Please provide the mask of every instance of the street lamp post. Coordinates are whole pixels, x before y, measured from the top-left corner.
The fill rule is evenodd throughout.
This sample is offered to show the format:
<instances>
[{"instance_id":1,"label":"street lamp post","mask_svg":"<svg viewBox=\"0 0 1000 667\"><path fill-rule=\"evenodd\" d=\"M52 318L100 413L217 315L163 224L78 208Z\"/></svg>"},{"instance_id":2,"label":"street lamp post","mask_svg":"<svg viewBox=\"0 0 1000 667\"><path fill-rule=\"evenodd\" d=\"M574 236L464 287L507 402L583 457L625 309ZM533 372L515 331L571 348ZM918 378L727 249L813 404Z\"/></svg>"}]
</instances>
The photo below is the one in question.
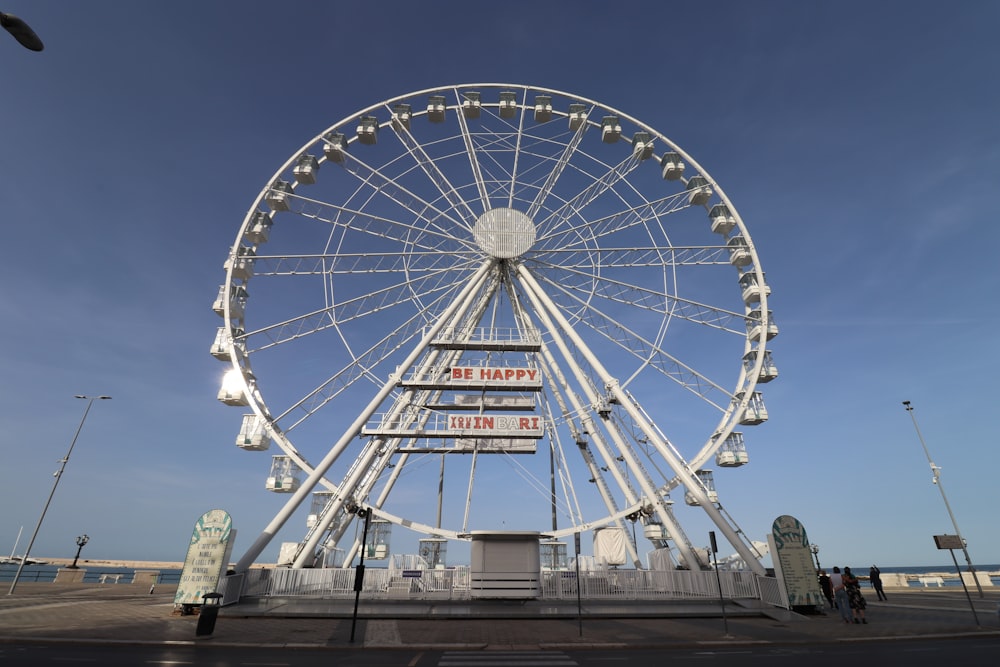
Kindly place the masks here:
<instances>
[{"instance_id":1,"label":"street lamp post","mask_svg":"<svg viewBox=\"0 0 1000 667\"><path fill-rule=\"evenodd\" d=\"M820 562L818 556L819 550L819 546L815 544L810 545L810 550L815 560L816 567L817 573L821 570Z\"/></svg>"},{"instance_id":2,"label":"street lamp post","mask_svg":"<svg viewBox=\"0 0 1000 667\"><path fill-rule=\"evenodd\" d=\"M112 399L106 395L97 396L74 395L75 398L88 400L85 411L73 437L65 457L60 460L60 468L54 474L55 480L51 490L27 547L21 560L7 595L13 594L24 566L29 557L31 549L36 538L65 468L94 401Z\"/></svg>"},{"instance_id":3,"label":"street lamp post","mask_svg":"<svg viewBox=\"0 0 1000 667\"><path fill-rule=\"evenodd\" d=\"M78 569L77 563L81 552L83 547L87 544L89 540L89 536L85 534L77 537L76 542L78 549L71 565L68 566L68 569Z\"/></svg>"},{"instance_id":4,"label":"street lamp post","mask_svg":"<svg viewBox=\"0 0 1000 667\"><path fill-rule=\"evenodd\" d=\"M962 537L956 520L946 496L940 477L941 468L934 463L918 426L910 401L901 402L910 416L933 475L932 481L939 489L945 506L954 527L956 535L962 542L962 550L970 572L978 590L980 597L984 597L984 593L966 547L966 542Z\"/></svg>"}]
</instances>

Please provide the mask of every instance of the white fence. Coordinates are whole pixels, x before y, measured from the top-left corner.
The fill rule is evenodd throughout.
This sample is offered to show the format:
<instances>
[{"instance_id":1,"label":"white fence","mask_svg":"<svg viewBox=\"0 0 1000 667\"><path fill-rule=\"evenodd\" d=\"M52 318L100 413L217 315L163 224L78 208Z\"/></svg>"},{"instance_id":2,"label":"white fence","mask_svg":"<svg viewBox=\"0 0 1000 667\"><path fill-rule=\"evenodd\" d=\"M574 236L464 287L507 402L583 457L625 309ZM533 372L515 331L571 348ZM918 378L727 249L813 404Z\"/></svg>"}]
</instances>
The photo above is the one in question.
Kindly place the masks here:
<instances>
[{"instance_id":1,"label":"white fence","mask_svg":"<svg viewBox=\"0 0 1000 667\"><path fill-rule=\"evenodd\" d=\"M579 576L573 571L547 571L542 573L542 592L540 600L575 600L578 594L588 600L710 600L720 597L719 584L725 599L756 599L776 606L787 607L776 580L746 571L724 571L717 574L713 571L598 570L581 572ZM241 590L240 596L259 597L296 597L333 599L354 597L355 570L338 568L320 569L275 568L271 569L252 569L240 575L233 575L225 581L225 603L235 602L234 590ZM447 569L390 570L386 569L366 569L362 592L366 599L465 600L475 597L467 566Z\"/></svg>"}]
</instances>

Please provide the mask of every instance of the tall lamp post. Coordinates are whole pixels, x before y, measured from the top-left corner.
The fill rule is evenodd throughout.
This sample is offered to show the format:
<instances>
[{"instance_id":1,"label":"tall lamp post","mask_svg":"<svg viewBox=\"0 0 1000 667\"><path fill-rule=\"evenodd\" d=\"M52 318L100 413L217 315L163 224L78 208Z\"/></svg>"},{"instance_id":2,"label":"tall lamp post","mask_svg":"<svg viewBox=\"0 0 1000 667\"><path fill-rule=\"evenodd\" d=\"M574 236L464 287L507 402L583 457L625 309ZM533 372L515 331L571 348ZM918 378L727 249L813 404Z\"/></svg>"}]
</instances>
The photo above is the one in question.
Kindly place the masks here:
<instances>
[{"instance_id":1,"label":"tall lamp post","mask_svg":"<svg viewBox=\"0 0 1000 667\"><path fill-rule=\"evenodd\" d=\"M962 542L962 550L970 572L978 590L980 597L985 597L966 547L966 542L962 537L956 520L946 496L940 477L941 468L934 463L918 426L910 400L901 402L911 417L916 432L932 472L932 483L938 487L947 511L954 527L956 535Z\"/></svg>"},{"instance_id":2,"label":"tall lamp post","mask_svg":"<svg viewBox=\"0 0 1000 667\"><path fill-rule=\"evenodd\" d=\"M73 437L65 457L60 460L60 468L54 474L55 479L51 490L35 528L11 584L8 595L13 594L24 566L29 557L31 549L36 538L65 468L94 401L111 399L110 396L103 395L97 396L76 395L73 397L89 401Z\"/></svg>"},{"instance_id":3,"label":"tall lamp post","mask_svg":"<svg viewBox=\"0 0 1000 667\"><path fill-rule=\"evenodd\" d=\"M14 15L0 12L0 26L13 36L21 45L30 50L38 52L44 50L44 45L37 35L24 20Z\"/></svg>"},{"instance_id":4,"label":"tall lamp post","mask_svg":"<svg viewBox=\"0 0 1000 667\"><path fill-rule=\"evenodd\" d=\"M819 550L819 546L815 544L810 545L810 550L815 560L816 567L817 573L821 570L820 562L818 556Z\"/></svg>"},{"instance_id":5,"label":"tall lamp post","mask_svg":"<svg viewBox=\"0 0 1000 667\"><path fill-rule=\"evenodd\" d=\"M87 544L89 540L89 536L85 534L77 537L76 542L78 549L71 565L67 566L67 569L78 569L77 563L83 547Z\"/></svg>"}]
</instances>

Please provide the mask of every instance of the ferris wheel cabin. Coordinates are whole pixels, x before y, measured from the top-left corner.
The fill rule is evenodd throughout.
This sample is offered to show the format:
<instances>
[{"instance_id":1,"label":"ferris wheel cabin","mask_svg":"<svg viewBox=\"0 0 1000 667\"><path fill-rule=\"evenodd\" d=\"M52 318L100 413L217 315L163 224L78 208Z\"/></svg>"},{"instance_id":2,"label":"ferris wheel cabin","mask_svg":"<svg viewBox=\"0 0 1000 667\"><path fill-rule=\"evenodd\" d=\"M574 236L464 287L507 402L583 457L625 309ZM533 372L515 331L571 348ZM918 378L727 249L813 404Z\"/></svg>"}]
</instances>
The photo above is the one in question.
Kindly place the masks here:
<instances>
[{"instance_id":1,"label":"ferris wheel cabin","mask_svg":"<svg viewBox=\"0 0 1000 667\"><path fill-rule=\"evenodd\" d=\"M293 189L290 183L278 178L271 186L265 198L266 203L270 207L272 211L289 211L288 200L289 195L293 194Z\"/></svg>"},{"instance_id":2,"label":"ferris wheel cabin","mask_svg":"<svg viewBox=\"0 0 1000 667\"><path fill-rule=\"evenodd\" d=\"M392 127L398 132L404 130L409 130L411 126L412 108L410 104L401 103L394 105L392 113Z\"/></svg>"},{"instance_id":3,"label":"ferris wheel cabin","mask_svg":"<svg viewBox=\"0 0 1000 667\"><path fill-rule=\"evenodd\" d=\"M537 122L546 122L551 120L553 108L551 101L551 96L547 95L538 95L536 97L534 109L534 120Z\"/></svg>"},{"instance_id":4,"label":"ferris wheel cabin","mask_svg":"<svg viewBox=\"0 0 1000 667\"><path fill-rule=\"evenodd\" d=\"M756 425L767 421L768 415L762 396L760 392L754 392L751 397L743 413L739 423L743 425ZM745 392L738 392L734 398L734 403L738 403L742 401Z\"/></svg>"},{"instance_id":5,"label":"ferris wheel cabin","mask_svg":"<svg viewBox=\"0 0 1000 667\"><path fill-rule=\"evenodd\" d=\"M617 142L621 138L622 128L620 122L617 116L613 116L609 115L604 117L601 124L602 130L602 142L610 144Z\"/></svg>"},{"instance_id":6,"label":"ferris wheel cabin","mask_svg":"<svg viewBox=\"0 0 1000 667\"><path fill-rule=\"evenodd\" d=\"M685 165L678 153L674 151L669 151L663 155L660 161L661 173L664 180L671 181L678 180L682 175L685 169Z\"/></svg>"},{"instance_id":7,"label":"ferris wheel cabin","mask_svg":"<svg viewBox=\"0 0 1000 667\"><path fill-rule=\"evenodd\" d=\"M703 486L709 501L713 503L717 503L719 499L718 494L715 487L713 470L707 469L702 469L696 471L695 475ZM685 501L687 505L696 506L700 504L697 498L689 491L685 493Z\"/></svg>"},{"instance_id":8,"label":"ferris wheel cabin","mask_svg":"<svg viewBox=\"0 0 1000 667\"><path fill-rule=\"evenodd\" d=\"M761 295L770 295L771 291L769 286L766 283L760 284L757 279L757 274L752 271L741 275L739 282L742 292L742 297L745 304L749 305L760 302Z\"/></svg>"},{"instance_id":9,"label":"ferris wheel cabin","mask_svg":"<svg viewBox=\"0 0 1000 667\"><path fill-rule=\"evenodd\" d=\"M233 318L242 318L245 306L248 296L247 290L241 285L231 285L229 305L230 315ZM225 317L226 289L226 285L221 285L216 299L213 305L213 310L220 316Z\"/></svg>"},{"instance_id":10,"label":"ferris wheel cabin","mask_svg":"<svg viewBox=\"0 0 1000 667\"><path fill-rule=\"evenodd\" d=\"M694 176L688 182L686 186L688 193L689 204L701 206L706 204L712 196L713 191L707 180L701 176Z\"/></svg>"},{"instance_id":11,"label":"ferris wheel cabin","mask_svg":"<svg viewBox=\"0 0 1000 667\"><path fill-rule=\"evenodd\" d=\"M374 145L377 143L378 121L374 116L362 116L358 121L356 129L356 135L360 143L366 145Z\"/></svg>"},{"instance_id":12,"label":"ferris wheel cabin","mask_svg":"<svg viewBox=\"0 0 1000 667\"><path fill-rule=\"evenodd\" d=\"M735 217L734 217L726 204L716 204L710 209L711 229L712 232L720 234L724 236L729 234L736 225Z\"/></svg>"},{"instance_id":13,"label":"ferris wheel cabin","mask_svg":"<svg viewBox=\"0 0 1000 667\"><path fill-rule=\"evenodd\" d=\"M444 96L435 95L428 98L427 111L428 119L433 123L439 123L444 122L446 115L446 101Z\"/></svg>"},{"instance_id":14,"label":"ferris wheel cabin","mask_svg":"<svg viewBox=\"0 0 1000 667\"><path fill-rule=\"evenodd\" d=\"M272 464L270 472L265 485L267 490L273 491L279 493L291 493L298 489L300 485L300 477L301 469L295 464L289 456L279 455L274 455L272 458Z\"/></svg>"},{"instance_id":15,"label":"ferris wheel cabin","mask_svg":"<svg viewBox=\"0 0 1000 667\"><path fill-rule=\"evenodd\" d=\"M247 241L253 244L262 244L268 241L273 222L272 216L267 212L256 210L252 215L251 221L245 234Z\"/></svg>"},{"instance_id":16,"label":"ferris wheel cabin","mask_svg":"<svg viewBox=\"0 0 1000 667\"><path fill-rule=\"evenodd\" d=\"M328 160L335 163L343 163L347 150L347 144L344 134L337 132L329 132L323 136L323 151Z\"/></svg>"},{"instance_id":17,"label":"ferris wheel cabin","mask_svg":"<svg viewBox=\"0 0 1000 667\"><path fill-rule=\"evenodd\" d=\"M752 256L748 245L744 237L740 235L736 235L729 239L727 243L728 252L730 256L729 260L732 265L738 267L743 267L752 263Z\"/></svg>"},{"instance_id":18,"label":"ferris wheel cabin","mask_svg":"<svg viewBox=\"0 0 1000 667\"><path fill-rule=\"evenodd\" d=\"M587 119L586 105L580 104L571 104L569 107L569 127L571 131L577 131L582 126L583 126Z\"/></svg>"},{"instance_id":19,"label":"ferris wheel cabin","mask_svg":"<svg viewBox=\"0 0 1000 667\"><path fill-rule=\"evenodd\" d=\"M480 92L468 91L463 93L462 108L464 116L468 119L474 119L479 118L481 111L481 97Z\"/></svg>"},{"instance_id":20,"label":"ferris wheel cabin","mask_svg":"<svg viewBox=\"0 0 1000 667\"><path fill-rule=\"evenodd\" d=\"M727 437L719 449L716 454L716 463L721 467L737 467L748 463L748 456L743 435L741 432L732 432Z\"/></svg>"},{"instance_id":21,"label":"ferris wheel cabin","mask_svg":"<svg viewBox=\"0 0 1000 667\"><path fill-rule=\"evenodd\" d=\"M643 160L647 159L653 155L654 144L650 133L643 131L641 132L636 132L632 140L633 153Z\"/></svg>"},{"instance_id":22,"label":"ferris wheel cabin","mask_svg":"<svg viewBox=\"0 0 1000 667\"><path fill-rule=\"evenodd\" d=\"M766 383L771 381L778 377L778 371L776 365L773 361L770 349L763 351L764 358L757 380L758 383ZM756 362L757 354L757 350L751 350L744 355L743 360L745 369L750 372Z\"/></svg>"},{"instance_id":23,"label":"ferris wheel cabin","mask_svg":"<svg viewBox=\"0 0 1000 667\"><path fill-rule=\"evenodd\" d=\"M308 154L304 154L299 157L293 170L293 175L296 181L301 184L316 184L316 175L319 169L319 161L315 156Z\"/></svg>"},{"instance_id":24,"label":"ferris wheel cabin","mask_svg":"<svg viewBox=\"0 0 1000 667\"><path fill-rule=\"evenodd\" d=\"M767 324L765 333L761 317L762 313L760 309L753 309L747 315L746 326L749 340L760 343L762 334L765 334L764 339L769 341L776 337L779 331L770 309L767 314Z\"/></svg>"},{"instance_id":25,"label":"ferris wheel cabin","mask_svg":"<svg viewBox=\"0 0 1000 667\"><path fill-rule=\"evenodd\" d=\"M263 451L268 450L271 444L272 440L266 428L266 421L256 414L244 414L240 431L235 444L242 449L250 451Z\"/></svg>"}]
</instances>

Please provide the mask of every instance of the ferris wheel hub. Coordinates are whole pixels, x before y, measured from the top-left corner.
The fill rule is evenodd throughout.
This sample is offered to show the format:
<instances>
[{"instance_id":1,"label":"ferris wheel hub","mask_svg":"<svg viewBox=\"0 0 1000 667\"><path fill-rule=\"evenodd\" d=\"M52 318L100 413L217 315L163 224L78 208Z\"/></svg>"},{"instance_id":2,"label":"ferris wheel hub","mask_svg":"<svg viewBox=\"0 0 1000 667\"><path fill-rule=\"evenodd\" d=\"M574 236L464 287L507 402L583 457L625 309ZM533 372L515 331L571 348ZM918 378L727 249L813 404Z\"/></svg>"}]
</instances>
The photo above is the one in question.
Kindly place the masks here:
<instances>
[{"instance_id":1,"label":"ferris wheel hub","mask_svg":"<svg viewBox=\"0 0 1000 667\"><path fill-rule=\"evenodd\" d=\"M533 222L526 214L511 208L501 207L488 210L477 219L473 227L473 234L480 249L491 256L500 259L509 259L519 257L531 248L536 238L536 230Z\"/></svg>"}]
</instances>

